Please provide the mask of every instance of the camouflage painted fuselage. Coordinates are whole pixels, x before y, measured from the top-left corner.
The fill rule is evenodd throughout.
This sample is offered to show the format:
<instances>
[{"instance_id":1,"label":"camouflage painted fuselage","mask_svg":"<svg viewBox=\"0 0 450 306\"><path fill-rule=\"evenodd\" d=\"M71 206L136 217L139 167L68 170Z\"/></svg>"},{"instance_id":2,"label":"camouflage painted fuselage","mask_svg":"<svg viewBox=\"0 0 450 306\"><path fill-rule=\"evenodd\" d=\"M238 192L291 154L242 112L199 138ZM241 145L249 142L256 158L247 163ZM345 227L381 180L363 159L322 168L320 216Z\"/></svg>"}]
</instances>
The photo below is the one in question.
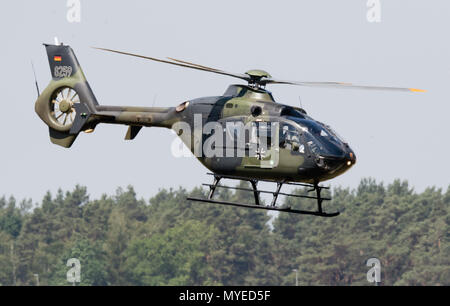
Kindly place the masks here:
<instances>
[{"instance_id":1,"label":"camouflage painted fuselage","mask_svg":"<svg viewBox=\"0 0 450 306\"><path fill-rule=\"evenodd\" d=\"M318 157L316 153L312 152L305 139L300 136L299 143L303 150L293 150L291 146L282 146L282 125L289 125L298 129L300 135L303 131L291 117L284 114L294 114L308 120L313 120L301 109L281 104L275 102L271 93L265 90L252 88L244 85L231 85L223 96L202 98L189 101L189 106L176 116L178 120L189 123L193 132L194 128L194 117L200 113L203 127L209 122L219 122L223 127L225 139L227 131L226 123L232 123L241 122L245 125L256 122L264 122L268 124L276 122L279 126L279 135L272 135L272 152L265 157L248 155L241 157L233 156L227 158L225 153L218 157L197 157L200 162L211 171L218 174L225 174L258 179L296 181L313 183L333 178L348 170L355 162L355 155L345 142L341 144L342 152L340 156L329 157L325 164L317 162ZM183 138L184 133L179 136L194 154L195 145L194 132ZM260 107L260 113L256 116L252 115L253 109ZM270 163L271 159L276 159L275 163ZM205 145L203 136L201 146Z\"/></svg>"}]
</instances>

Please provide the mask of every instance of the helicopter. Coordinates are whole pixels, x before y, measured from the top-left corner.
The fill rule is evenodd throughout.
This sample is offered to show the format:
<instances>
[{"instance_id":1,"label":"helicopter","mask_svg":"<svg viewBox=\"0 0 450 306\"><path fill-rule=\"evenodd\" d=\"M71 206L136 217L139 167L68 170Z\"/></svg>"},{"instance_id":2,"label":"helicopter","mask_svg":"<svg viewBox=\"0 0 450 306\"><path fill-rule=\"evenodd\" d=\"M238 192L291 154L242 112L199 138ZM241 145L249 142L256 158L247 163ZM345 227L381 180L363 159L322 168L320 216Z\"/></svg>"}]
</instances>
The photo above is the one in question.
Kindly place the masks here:
<instances>
[{"instance_id":1,"label":"helicopter","mask_svg":"<svg viewBox=\"0 0 450 306\"><path fill-rule=\"evenodd\" d=\"M258 69L250 70L243 74L230 72L173 58L162 59L104 48L96 49L201 71L242 79L248 84L231 84L223 95L186 100L174 107L116 106L99 105L72 48L68 44L44 44L53 78L41 94L36 82L38 97L35 103L35 111L48 127L51 143L70 149L80 132L91 133L99 123L128 125L125 140L133 140L143 127L160 127L174 130L185 145L210 172L213 177L212 184L202 184L210 188L207 198L188 197L190 201L218 204L324 217L336 217L340 212L327 213L323 208L323 202L332 198L322 196L321 191L329 188L319 184L347 172L356 162L356 155L347 142L329 126L310 117L303 108L277 103L271 92L266 89L267 85L282 84L323 88L327 87L410 92L425 92L420 89L395 87L363 86L340 82L300 82L274 79L268 72ZM231 202L213 199L216 188L223 188L253 192L254 204ZM308 198L316 201L318 210L302 210L276 205L279 195L290 197ZM307 195L285 193L280 190L285 185L309 187ZM250 183L249 187L232 187L219 184L224 179L246 181ZM258 182L268 182L276 184L275 191L259 190ZM269 205L262 204L260 194L272 194L272 199Z\"/></svg>"}]
</instances>

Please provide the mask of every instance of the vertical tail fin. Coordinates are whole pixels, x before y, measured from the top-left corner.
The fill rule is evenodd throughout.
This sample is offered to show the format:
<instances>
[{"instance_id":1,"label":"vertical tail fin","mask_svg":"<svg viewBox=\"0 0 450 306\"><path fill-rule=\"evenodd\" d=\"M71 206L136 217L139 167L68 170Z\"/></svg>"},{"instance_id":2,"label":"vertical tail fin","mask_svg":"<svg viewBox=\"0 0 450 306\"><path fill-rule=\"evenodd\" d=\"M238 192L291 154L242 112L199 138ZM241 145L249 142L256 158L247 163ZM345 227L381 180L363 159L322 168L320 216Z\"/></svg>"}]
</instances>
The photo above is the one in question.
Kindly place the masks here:
<instances>
[{"instance_id":1,"label":"vertical tail fin","mask_svg":"<svg viewBox=\"0 0 450 306\"><path fill-rule=\"evenodd\" d=\"M73 50L67 45L45 45L52 77L52 79L49 84L38 98L35 104L35 111L39 116L49 127L50 138L53 143L65 147L70 147L74 142L80 131L95 127L95 122L89 118L95 113L98 103L89 85Z\"/></svg>"}]
</instances>

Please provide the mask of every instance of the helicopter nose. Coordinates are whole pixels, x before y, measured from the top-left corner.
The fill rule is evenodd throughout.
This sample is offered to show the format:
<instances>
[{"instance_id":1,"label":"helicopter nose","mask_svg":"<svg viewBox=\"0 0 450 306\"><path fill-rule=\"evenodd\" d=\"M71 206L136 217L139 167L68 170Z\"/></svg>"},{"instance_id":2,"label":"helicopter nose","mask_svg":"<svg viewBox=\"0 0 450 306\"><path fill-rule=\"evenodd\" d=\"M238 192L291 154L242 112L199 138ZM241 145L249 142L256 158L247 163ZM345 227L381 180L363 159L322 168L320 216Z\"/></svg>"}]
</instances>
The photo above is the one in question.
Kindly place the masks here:
<instances>
[{"instance_id":1,"label":"helicopter nose","mask_svg":"<svg viewBox=\"0 0 450 306\"><path fill-rule=\"evenodd\" d=\"M352 150L350 149L349 149L345 157L346 164L349 168L350 167L356 163L356 156Z\"/></svg>"}]
</instances>

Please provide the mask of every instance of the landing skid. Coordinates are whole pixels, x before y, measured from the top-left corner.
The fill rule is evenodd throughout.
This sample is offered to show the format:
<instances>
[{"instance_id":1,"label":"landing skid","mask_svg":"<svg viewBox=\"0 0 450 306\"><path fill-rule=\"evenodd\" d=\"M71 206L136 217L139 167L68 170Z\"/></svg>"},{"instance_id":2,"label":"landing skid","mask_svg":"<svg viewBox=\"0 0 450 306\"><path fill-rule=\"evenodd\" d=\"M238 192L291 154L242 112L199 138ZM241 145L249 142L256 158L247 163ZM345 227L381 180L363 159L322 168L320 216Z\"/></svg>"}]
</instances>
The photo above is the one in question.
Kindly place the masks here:
<instances>
[{"instance_id":1,"label":"landing skid","mask_svg":"<svg viewBox=\"0 0 450 306\"><path fill-rule=\"evenodd\" d=\"M200 198L188 197L187 200L208 203L241 207L276 211L299 214L319 216L322 217L334 217L339 215L339 212L329 213L324 212L322 206L322 202L332 200L329 198L323 198L321 195L321 189L329 189L329 187L320 186L317 184L307 184L284 181L275 181L277 187L275 191L257 190L258 181L273 182L268 180L262 180L250 179L236 176L222 175L211 173L207 173L214 176L214 180L213 184L202 184L209 187L210 191L207 199ZM249 204L215 200L213 198L216 188L232 189L236 190L253 191L255 200L255 204ZM317 200L317 211L297 210L290 207L277 207L276 202L279 195L293 197L313 199ZM307 187L313 188L307 191L310 192L315 191L316 195L312 196L292 194L280 192L283 184ZM250 181L252 188L234 187L219 185L220 179L228 179ZM261 205L259 196L261 193L272 194L273 197L270 205Z\"/></svg>"}]
</instances>

